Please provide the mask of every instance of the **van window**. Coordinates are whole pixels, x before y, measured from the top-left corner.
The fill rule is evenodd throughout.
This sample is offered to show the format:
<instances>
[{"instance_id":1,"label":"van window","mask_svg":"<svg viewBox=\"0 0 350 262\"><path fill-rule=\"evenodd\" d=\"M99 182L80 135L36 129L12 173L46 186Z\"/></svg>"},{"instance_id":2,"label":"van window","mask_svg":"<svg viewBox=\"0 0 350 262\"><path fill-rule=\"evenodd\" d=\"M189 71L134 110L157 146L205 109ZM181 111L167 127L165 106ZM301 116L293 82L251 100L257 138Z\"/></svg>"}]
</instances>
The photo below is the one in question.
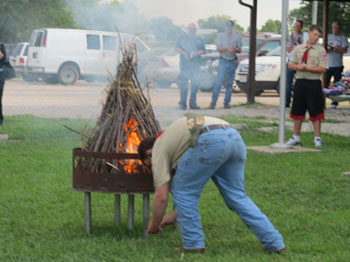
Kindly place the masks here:
<instances>
[{"instance_id":1,"label":"van window","mask_svg":"<svg viewBox=\"0 0 350 262\"><path fill-rule=\"evenodd\" d=\"M41 45L41 41L43 36L43 32L41 31L40 31L36 33L34 37L33 45L36 47L40 47Z\"/></svg>"},{"instance_id":2,"label":"van window","mask_svg":"<svg viewBox=\"0 0 350 262\"><path fill-rule=\"evenodd\" d=\"M87 49L99 50L100 48L100 46L99 35L87 34Z\"/></svg>"},{"instance_id":3,"label":"van window","mask_svg":"<svg viewBox=\"0 0 350 262\"><path fill-rule=\"evenodd\" d=\"M106 50L111 50L115 51L117 46L117 41L116 43L117 39L116 36L113 36L103 35L103 49Z\"/></svg>"},{"instance_id":4,"label":"van window","mask_svg":"<svg viewBox=\"0 0 350 262\"><path fill-rule=\"evenodd\" d=\"M28 56L28 49L29 45L27 45L24 51L23 56Z\"/></svg>"},{"instance_id":5,"label":"van window","mask_svg":"<svg viewBox=\"0 0 350 262\"><path fill-rule=\"evenodd\" d=\"M23 47L23 44L18 44L12 52L12 56L19 56Z\"/></svg>"}]
</instances>

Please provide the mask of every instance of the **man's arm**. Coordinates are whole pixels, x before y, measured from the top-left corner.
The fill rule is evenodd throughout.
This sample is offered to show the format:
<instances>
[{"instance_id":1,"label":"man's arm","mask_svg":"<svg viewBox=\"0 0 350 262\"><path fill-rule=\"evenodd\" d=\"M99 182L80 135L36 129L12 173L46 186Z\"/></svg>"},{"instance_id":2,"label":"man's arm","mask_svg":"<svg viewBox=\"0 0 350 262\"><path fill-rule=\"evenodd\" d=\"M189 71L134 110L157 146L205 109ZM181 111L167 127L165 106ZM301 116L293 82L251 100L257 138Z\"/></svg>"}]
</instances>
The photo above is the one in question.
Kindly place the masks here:
<instances>
[{"instance_id":1,"label":"man's arm","mask_svg":"<svg viewBox=\"0 0 350 262\"><path fill-rule=\"evenodd\" d=\"M165 213L167 207L169 191L170 184L167 182L156 190L154 194L152 210L152 219L149 224L148 227L147 232L151 234L155 234L160 232L160 225Z\"/></svg>"},{"instance_id":2,"label":"man's arm","mask_svg":"<svg viewBox=\"0 0 350 262\"><path fill-rule=\"evenodd\" d=\"M326 68L318 66L316 67L309 67L304 63L299 64L289 63L288 68L293 71L298 70L302 71L306 71L316 73L324 73L326 72Z\"/></svg>"},{"instance_id":3,"label":"man's arm","mask_svg":"<svg viewBox=\"0 0 350 262\"><path fill-rule=\"evenodd\" d=\"M188 52L186 52L180 48L178 47L174 49L180 54L184 56L188 59L189 59L189 57L187 53Z\"/></svg>"}]
</instances>

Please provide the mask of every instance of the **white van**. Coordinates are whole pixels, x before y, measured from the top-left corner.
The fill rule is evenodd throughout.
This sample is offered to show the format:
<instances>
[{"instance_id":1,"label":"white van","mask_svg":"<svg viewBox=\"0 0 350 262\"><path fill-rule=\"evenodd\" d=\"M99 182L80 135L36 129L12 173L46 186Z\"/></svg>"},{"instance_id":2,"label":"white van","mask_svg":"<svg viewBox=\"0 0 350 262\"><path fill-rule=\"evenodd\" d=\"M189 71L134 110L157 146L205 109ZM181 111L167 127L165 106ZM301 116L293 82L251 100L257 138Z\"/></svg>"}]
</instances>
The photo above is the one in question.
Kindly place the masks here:
<instances>
[{"instance_id":1,"label":"white van","mask_svg":"<svg viewBox=\"0 0 350 262\"><path fill-rule=\"evenodd\" d=\"M74 84L79 79L84 79L88 81L96 79L106 79L109 74L115 75L118 62L118 56L121 61L120 44L136 43L138 52L149 51L149 47L139 38L130 34L110 32L85 30L44 28L35 30L32 33L28 52L27 73L36 79L40 76L44 81L53 82L57 81L64 85Z\"/></svg>"}]
</instances>

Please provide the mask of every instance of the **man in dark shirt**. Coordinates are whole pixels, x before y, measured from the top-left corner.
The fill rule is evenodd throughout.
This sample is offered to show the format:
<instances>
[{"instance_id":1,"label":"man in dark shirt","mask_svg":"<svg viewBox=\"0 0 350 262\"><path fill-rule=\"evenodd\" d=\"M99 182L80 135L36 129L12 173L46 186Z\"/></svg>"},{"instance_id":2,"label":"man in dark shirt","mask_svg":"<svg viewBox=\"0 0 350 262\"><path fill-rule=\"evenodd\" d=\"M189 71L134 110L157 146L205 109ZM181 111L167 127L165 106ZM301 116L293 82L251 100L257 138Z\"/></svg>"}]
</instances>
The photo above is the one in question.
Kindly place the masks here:
<instances>
[{"instance_id":1,"label":"man in dark shirt","mask_svg":"<svg viewBox=\"0 0 350 262\"><path fill-rule=\"evenodd\" d=\"M185 35L179 38L176 45L176 50L180 55L180 73L178 77L178 85L180 89L180 98L179 107L184 110L187 108L187 98L189 79L191 82L191 93L190 97L189 106L192 109L200 109L196 102L196 97L198 89L199 74L200 72L201 55L205 53L205 48L203 40L199 37L196 36L197 27L195 23L190 23L187 28L188 34Z\"/></svg>"}]
</instances>

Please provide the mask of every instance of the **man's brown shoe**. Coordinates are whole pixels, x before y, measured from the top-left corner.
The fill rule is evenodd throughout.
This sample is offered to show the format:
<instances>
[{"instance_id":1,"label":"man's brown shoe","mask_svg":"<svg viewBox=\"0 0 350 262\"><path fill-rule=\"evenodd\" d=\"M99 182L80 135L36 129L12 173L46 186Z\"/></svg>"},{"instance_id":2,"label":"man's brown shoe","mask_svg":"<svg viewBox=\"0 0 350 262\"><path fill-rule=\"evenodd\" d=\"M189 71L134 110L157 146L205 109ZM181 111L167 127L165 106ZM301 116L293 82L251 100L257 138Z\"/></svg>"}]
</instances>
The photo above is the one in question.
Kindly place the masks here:
<instances>
[{"instance_id":1,"label":"man's brown shoe","mask_svg":"<svg viewBox=\"0 0 350 262\"><path fill-rule=\"evenodd\" d=\"M200 248L196 249L182 249L182 252L187 253L198 253L203 254L205 250L204 248Z\"/></svg>"}]
</instances>

